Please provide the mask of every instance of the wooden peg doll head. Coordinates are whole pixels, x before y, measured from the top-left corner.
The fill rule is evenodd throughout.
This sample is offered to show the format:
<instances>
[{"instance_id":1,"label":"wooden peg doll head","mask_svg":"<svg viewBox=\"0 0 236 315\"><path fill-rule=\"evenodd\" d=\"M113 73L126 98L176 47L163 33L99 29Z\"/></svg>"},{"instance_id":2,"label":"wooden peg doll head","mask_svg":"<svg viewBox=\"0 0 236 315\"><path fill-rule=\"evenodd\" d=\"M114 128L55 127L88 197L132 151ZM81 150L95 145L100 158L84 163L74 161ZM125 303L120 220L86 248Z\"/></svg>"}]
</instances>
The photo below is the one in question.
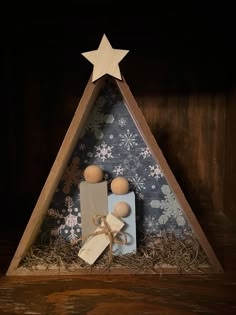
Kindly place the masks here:
<instances>
[{"instance_id":1,"label":"wooden peg doll head","mask_svg":"<svg viewBox=\"0 0 236 315\"><path fill-rule=\"evenodd\" d=\"M128 203L123 201L118 201L120 202L115 203L113 210L113 212L116 217L125 218L130 215L130 211L131 211L130 207Z\"/></svg>"},{"instance_id":2,"label":"wooden peg doll head","mask_svg":"<svg viewBox=\"0 0 236 315\"><path fill-rule=\"evenodd\" d=\"M127 194L129 191L129 184L127 179L121 176L114 178L111 183L111 191L115 194L120 195Z\"/></svg>"},{"instance_id":3,"label":"wooden peg doll head","mask_svg":"<svg viewBox=\"0 0 236 315\"><path fill-rule=\"evenodd\" d=\"M95 165L90 165L86 167L83 174L85 181L89 183L98 183L102 181L103 177L104 176L103 171L100 167L101 166Z\"/></svg>"}]
</instances>

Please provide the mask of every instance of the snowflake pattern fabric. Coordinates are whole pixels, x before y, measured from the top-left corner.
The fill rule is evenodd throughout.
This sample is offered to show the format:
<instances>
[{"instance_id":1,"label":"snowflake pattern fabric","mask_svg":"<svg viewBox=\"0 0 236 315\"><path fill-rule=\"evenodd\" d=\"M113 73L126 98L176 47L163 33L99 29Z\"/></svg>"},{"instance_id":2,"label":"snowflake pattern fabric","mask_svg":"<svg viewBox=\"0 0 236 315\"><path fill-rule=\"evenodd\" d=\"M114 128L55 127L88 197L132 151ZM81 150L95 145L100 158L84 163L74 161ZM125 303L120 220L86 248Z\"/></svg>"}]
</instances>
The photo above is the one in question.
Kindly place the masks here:
<instances>
[{"instance_id":1,"label":"snowflake pattern fabric","mask_svg":"<svg viewBox=\"0 0 236 315\"><path fill-rule=\"evenodd\" d=\"M136 197L137 231L146 234L153 234L158 235L164 232L172 232L179 237L184 237L185 234L191 234L192 230L175 195L168 183L159 165L157 160L155 160L135 124L118 89L114 83L108 80L98 96L93 106L87 122L73 152L67 167L52 200L50 207L51 215L53 212L57 213L59 218L54 219L51 229L51 234L54 235L60 234L70 241L79 238L81 234L79 183L84 180L82 175L83 171L88 165L95 164L99 165L104 171L104 178L108 183L108 191L111 180L118 176L124 176L130 182L130 190L134 190Z\"/></svg>"}]
</instances>

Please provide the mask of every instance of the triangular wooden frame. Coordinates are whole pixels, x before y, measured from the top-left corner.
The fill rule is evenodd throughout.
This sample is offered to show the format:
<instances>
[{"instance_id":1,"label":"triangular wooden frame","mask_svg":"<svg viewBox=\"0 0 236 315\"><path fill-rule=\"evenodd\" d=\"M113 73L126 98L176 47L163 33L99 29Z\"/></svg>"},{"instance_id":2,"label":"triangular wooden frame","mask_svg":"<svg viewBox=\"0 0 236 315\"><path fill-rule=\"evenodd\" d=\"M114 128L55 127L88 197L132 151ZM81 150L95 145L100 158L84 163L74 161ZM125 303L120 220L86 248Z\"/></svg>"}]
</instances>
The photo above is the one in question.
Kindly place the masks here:
<instances>
[{"instance_id":1,"label":"triangular wooden frame","mask_svg":"<svg viewBox=\"0 0 236 315\"><path fill-rule=\"evenodd\" d=\"M104 83L106 76L92 83L92 75L89 80L79 103L61 146L34 209L6 273L7 276L22 275L59 275L68 274L68 271L52 270L41 270L29 272L21 272L17 269L21 259L32 244L36 237L44 217L48 209L51 200L75 146L93 104L100 90ZM181 205L185 215L189 222L199 242L206 254L209 260L210 266L205 268L207 273L222 273L223 269L206 237L188 202L185 197L163 154L146 121L123 76L121 80L113 78L123 97L126 104L127 108L144 140L155 158L157 159L161 168L178 199ZM172 267L161 268L161 273L179 273ZM71 274L80 274L89 273L80 269L79 271L69 272ZM134 273L129 271L121 270L120 273ZM108 273L119 273L117 270Z\"/></svg>"}]
</instances>

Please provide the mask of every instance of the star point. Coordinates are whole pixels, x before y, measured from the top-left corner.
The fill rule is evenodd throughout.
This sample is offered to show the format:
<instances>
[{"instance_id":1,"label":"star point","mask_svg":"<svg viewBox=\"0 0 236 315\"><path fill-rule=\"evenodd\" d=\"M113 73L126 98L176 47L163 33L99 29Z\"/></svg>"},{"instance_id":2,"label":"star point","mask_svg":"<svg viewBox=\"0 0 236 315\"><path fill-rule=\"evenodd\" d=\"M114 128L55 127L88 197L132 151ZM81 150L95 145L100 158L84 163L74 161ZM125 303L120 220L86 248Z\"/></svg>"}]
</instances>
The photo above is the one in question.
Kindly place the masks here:
<instances>
[{"instance_id":1,"label":"star point","mask_svg":"<svg viewBox=\"0 0 236 315\"><path fill-rule=\"evenodd\" d=\"M130 50L113 49L105 34L104 34L97 50L82 53L83 56L93 64L93 68L92 81L93 82L98 79L107 74L116 78L120 80L122 79L119 66L119 62L124 58L129 51Z\"/></svg>"}]
</instances>

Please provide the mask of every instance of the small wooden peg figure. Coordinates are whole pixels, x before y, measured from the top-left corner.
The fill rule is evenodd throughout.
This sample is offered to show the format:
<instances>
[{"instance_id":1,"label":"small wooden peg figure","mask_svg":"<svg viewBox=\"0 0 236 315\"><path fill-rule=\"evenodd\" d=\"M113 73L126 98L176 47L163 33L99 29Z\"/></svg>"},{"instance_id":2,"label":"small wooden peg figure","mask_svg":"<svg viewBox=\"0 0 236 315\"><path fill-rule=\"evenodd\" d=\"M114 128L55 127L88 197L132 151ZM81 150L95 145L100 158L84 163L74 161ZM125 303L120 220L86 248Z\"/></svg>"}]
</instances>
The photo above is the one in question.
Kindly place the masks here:
<instances>
[{"instance_id":1,"label":"small wooden peg figure","mask_svg":"<svg viewBox=\"0 0 236 315\"><path fill-rule=\"evenodd\" d=\"M128 193L129 191L129 184L127 179L123 177L119 176L119 177L114 178L111 183L111 190L114 194L119 195L123 195Z\"/></svg>"},{"instance_id":2,"label":"small wooden peg figure","mask_svg":"<svg viewBox=\"0 0 236 315\"><path fill-rule=\"evenodd\" d=\"M97 165L91 165L85 168L84 173L83 173L85 181L92 184L101 182L103 178L104 174L103 175L103 170Z\"/></svg>"},{"instance_id":3,"label":"small wooden peg figure","mask_svg":"<svg viewBox=\"0 0 236 315\"><path fill-rule=\"evenodd\" d=\"M107 182L103 180L103 170L97 165L90 165L85 168L84 173L84 177L85 181L82 181L79 186L80 194L80 201L81 219L82 235L82 239L94 231L93 217L98 214L105 216L108 214L108 203Z\"/></svg>"},{"instance_id":4,"label":"small wooden peg figure","mask_svg":"<svg viewBox=\"0 0 236 315\"><path fill-rule=\"evenodd\" d=\"M125 227L121 230L126 234L127 240L127 244L120 246L117 244L113 244L113 254L116 255L124 255L124 254L136 252L137 247L136 242L136 225L135 202L135 196L134 192L129 192L129 184L128 180L124 177L119 176L113 179L111 183L111 189L112 193L108 195L108 208L110 213L114 214L117 218L121 218L125 223Z\"/></svg>"},{"instance_id":5,"label":"small wooden peg figure","mask_svg":"<svg viewBox=\"0 0 236 315\"><path fill-rule=\"evenodd\" d=\"M102 224L95 230L87 236L88 238L77 255L91 265L92 265L103 252L109 244L110 248L110 262L112 255L123 255L127 253L131 253L136 251L136 233L135 210L135 199L134 192L129 192L129 182L123 177L116 177L111 183L111 188L113 193L108 196L108 202L109 214L103 218L99 215L102 220ZM125 240L115 240L114 237L118 234L125 236Z\"/></svg>"},{"instance_id":6,"label":"small wooden peg figure","mask_svg":"<svg viewBox=\"0 0 236 315\"><path fill-rule=\"evenodd\" d=\"M118 202L114 205L113 212L116 217L126 218L127 217L130 215L130 211L131 211L130 207L128 203L123 201L119 201L121 202Z\"/></svg>"}]
</instances>

